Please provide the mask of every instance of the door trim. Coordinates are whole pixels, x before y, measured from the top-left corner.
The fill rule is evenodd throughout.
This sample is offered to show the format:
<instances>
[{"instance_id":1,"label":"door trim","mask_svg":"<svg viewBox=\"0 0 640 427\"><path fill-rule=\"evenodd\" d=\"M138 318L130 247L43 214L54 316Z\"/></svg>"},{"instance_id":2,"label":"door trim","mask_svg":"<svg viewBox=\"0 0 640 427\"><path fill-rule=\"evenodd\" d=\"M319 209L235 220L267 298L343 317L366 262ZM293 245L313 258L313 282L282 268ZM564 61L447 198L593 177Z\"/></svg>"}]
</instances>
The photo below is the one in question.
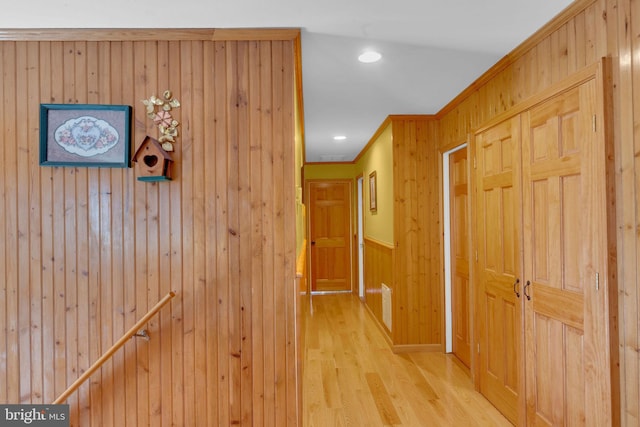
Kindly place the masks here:
<instances>
[{"instance_id":1,"label":"door trim","mask_svg":"<svg viewBox=\"0 0 640 427\"><path fill-rule=\"evenodd\" d=\"M443 217L444 261L445 319L445 353L452 353L453 332L452 327L453 322L452 315L452 288L451 277L452 273L451 250L451 229L450 216L451 210L449 194L451 186L449 176L449 163L450 155L469 146L465 142L441 154L441 158L443 173L443 186L442 190L443 194ZM470 324L470 331L474 331L473 330Z\"/></svg>"}]
</instances>

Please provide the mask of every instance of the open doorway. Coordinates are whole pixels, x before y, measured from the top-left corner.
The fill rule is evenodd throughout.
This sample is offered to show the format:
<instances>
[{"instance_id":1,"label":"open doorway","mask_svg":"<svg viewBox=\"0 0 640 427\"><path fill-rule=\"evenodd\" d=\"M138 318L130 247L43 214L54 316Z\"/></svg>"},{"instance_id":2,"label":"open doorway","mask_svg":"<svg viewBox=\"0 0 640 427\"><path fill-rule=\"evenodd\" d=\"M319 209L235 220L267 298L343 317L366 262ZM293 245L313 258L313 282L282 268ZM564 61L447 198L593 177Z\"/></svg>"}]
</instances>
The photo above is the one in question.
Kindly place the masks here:
<instances>
[{"instance_id":1,"label":"open doorway","mask_svg":"<svg viewBox=\"0 0 640 427\"><path fill-rule=\"evenodd\" d=\"M455 354L466 367L471 367L471 303L469 272L470 268L469 257L470 240L469 201L469 169L467 149L468 145L464 144L443 154L443 184L444 230L445 295L446 352Z\"/></svg>"}]
</instances>

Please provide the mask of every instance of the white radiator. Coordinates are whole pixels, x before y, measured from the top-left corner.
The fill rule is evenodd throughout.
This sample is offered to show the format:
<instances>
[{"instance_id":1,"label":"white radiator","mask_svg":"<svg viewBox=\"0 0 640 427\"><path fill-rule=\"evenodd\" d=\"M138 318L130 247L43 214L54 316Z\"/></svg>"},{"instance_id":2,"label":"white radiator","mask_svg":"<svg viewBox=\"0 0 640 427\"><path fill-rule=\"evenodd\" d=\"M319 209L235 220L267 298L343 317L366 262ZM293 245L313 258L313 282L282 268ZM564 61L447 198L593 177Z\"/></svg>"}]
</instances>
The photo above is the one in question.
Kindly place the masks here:
<instances>
[{"instance_id":1,"label":"white radiator","mask_svg":"<svg viewBox=\"0 0 640 427\"><path fill-rule=\"evenodd\" d=\"M391 288L386 285L387 284L382 283L382 316L384 324L385 324L390 332L392 329L392 316L391 293Z\"/></svg>"}]
</instances>

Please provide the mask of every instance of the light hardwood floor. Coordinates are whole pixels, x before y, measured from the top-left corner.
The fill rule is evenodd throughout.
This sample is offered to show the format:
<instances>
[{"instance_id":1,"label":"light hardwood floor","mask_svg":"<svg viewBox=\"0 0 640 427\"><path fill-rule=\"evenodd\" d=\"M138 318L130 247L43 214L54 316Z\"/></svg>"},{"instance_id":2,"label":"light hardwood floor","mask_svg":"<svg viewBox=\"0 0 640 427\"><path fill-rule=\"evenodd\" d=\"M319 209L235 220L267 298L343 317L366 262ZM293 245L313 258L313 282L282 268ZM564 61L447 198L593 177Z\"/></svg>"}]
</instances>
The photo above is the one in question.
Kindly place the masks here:
<instances>
[{"instance_id":1,"label":"light hardwood floor","mask_svg":"<svg viewBox=\"0 0 640 427\"><path fill-rule=\"evenodd\" d=\"M304 374L303 383L303 415L305 427L361 426L383 426L390 425L413 426L512 426L482 395L474 390L469 377L452 356L439 353L394 354L363 304L351 294L312 296L312 310L307 313Z\"/></svg>"}]
</instances>

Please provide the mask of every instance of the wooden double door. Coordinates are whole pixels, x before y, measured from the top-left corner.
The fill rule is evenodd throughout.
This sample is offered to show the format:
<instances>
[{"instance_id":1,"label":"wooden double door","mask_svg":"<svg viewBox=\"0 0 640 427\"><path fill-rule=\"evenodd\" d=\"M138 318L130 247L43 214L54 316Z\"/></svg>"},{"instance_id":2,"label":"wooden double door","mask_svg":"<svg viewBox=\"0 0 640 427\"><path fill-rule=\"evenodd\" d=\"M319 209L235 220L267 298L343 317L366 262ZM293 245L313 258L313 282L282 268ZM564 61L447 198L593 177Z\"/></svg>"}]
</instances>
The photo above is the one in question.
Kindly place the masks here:
<instances>
[{"instance_id":1,"label":"wooden double door","mask_svg":"<svg viewBox=\"0 0 640 427\"><path fill-rule=\"evenodd\" d=\"M478 378L480 391L516 425L550 426L611 425L611 401L608 329L607 217L606 154L602 112L597 111L602 103L601 79L595 78L588 79L493 125L476 134L475 202L477 246L477 290Z\"/></svg>"}]
</instances>

